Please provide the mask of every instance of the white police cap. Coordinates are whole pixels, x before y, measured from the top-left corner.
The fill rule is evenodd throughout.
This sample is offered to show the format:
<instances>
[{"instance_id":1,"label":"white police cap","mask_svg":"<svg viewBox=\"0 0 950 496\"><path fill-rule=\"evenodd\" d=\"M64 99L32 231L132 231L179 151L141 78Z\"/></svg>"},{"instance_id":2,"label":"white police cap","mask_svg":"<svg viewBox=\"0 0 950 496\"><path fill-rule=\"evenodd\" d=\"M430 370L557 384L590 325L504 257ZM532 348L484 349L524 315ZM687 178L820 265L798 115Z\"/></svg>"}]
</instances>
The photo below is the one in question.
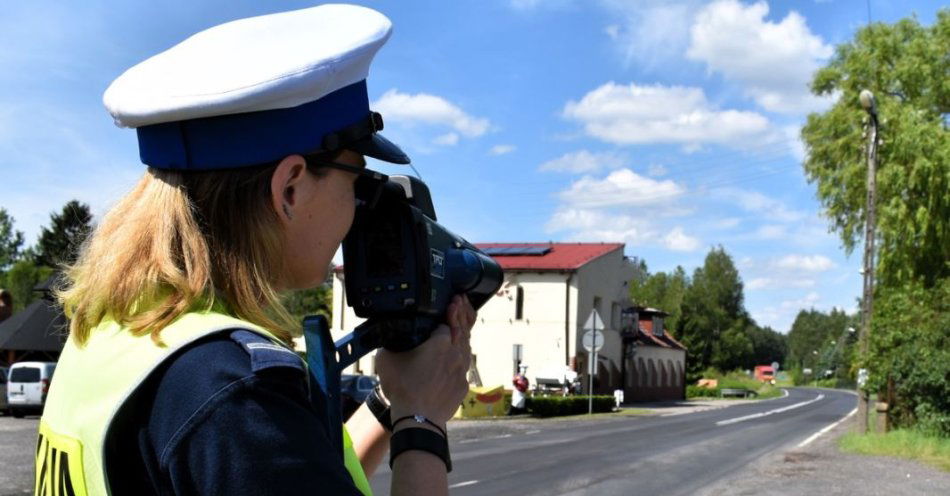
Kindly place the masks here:
<instances>
[{"instance_id":1,"label":"white police cap","mask_svg":"<svg viewBox=\"0 0 950 496\"><path fill-rule=\"evenodd\" d=\"M365 80L373 57L390 36L392 24L383 14L364 7L330 4L299 10L238 20L207 29L125 71L105 92L103 102L118 126L137 128L142 163L158 168L197 170L224 169L272 162L291 154L305 154L347 148L378 159L396 163L409 163L409 159L398 147L376 133L383 128L381 116L370 111Z\"/></svg>"}]
</instances>

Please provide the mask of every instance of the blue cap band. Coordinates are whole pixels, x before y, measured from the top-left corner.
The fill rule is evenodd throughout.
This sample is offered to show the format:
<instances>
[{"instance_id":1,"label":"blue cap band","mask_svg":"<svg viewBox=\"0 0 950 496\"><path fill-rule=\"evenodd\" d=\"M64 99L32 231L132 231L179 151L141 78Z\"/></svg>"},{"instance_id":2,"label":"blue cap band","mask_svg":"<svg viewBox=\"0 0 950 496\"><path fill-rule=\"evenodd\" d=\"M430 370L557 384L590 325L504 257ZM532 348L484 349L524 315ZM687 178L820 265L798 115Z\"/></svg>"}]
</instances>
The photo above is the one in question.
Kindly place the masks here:
<instances>
[{"instance_id":1,"label":"blue cap band","mask_svg":"<svg viewBox=\"0 0 950 496\"><path fill-rule=\"evenodd\" d=\"M369 106L366 84L364 80L335 91L317 100L296 107L202 118L148 125L137 128L141 161L150 166L163 169L190 170L210 170L232 168L260 164L279 160L289 155L311 153L319 150L325 136L367 118Z\"/></svg>"}]
</instances>

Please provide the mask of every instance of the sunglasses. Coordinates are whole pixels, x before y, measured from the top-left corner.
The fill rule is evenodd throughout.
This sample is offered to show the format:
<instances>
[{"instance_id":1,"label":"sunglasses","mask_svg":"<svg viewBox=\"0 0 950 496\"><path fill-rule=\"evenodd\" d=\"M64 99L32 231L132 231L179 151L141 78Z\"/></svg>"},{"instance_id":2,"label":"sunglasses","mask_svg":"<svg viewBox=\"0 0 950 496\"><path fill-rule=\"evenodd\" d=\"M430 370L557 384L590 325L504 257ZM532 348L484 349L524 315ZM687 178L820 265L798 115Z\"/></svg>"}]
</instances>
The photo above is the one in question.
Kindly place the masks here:
<instances>
[{"instance_id":1,"label":"sunglasses","mask_svg":"<svg viewBox=\"0 0 950 496\"><path fill-rule=\"evenodd\" d=\"M319 160L312 157L304 157L307 167L311 169L322 167L331 168L356 174L358 177L354 185L354 192L358 207L374 208L382 193L384 186L389 181L389 176L385 174L362 167L357 167L336 162Z\"/></svg>"}]
</instances>

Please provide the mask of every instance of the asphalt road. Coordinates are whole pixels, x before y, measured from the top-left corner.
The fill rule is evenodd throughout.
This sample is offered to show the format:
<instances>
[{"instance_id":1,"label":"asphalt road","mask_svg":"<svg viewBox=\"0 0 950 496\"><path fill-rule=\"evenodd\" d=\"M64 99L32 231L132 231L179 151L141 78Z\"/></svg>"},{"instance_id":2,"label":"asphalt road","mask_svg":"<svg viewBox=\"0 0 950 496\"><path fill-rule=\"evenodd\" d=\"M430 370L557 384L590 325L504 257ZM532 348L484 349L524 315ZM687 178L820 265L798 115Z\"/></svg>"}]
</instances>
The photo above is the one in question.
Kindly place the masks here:
<instances>
[{"instance_id":1,"label":"asphalt road","mask_svg":"<svg viewBox=\"0 0 950 496\"><path fill-rule=\"evenodd\" d=\"M531 429L485 437L454 436L450 447L455 468L448 478L453 495L523 494L564 495L620 495L643 494L688 495L699 492L774 451L801 441L850 413L856 406L856 396L844 392L812 389L790 389L788 397L683 415L619 418L535 423ZM385 465L370 479L374 494L388 495L391 473Z\"/></svg>"}]
</instances>

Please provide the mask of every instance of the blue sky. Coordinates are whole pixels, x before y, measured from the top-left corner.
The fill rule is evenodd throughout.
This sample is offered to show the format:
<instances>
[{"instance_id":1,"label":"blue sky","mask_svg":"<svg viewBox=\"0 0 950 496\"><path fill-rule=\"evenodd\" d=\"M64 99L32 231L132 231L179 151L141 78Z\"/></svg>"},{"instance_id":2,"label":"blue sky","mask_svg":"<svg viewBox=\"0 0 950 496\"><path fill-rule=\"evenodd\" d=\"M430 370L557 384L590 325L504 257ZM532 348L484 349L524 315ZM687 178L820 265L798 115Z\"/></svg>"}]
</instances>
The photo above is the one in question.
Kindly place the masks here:
<instances>
[{"instance_id":1,"label":"blue sky","mask_svg":"<svg viewBox=\"0 0 950 496\"><path fill-rule=\"evenodd\" d=\"M800 307L853 309L860 290L860 252L846 258L803 175L798 130L808 112L824 109L830 102L810 96L806 86L812 72L869 19L867 1L523 0L356 1L381 11L394 20L394 35L377 57L369 76L370 97L387 122L385 135L403 146L430 187L442 222L472 241L621 241L628 255L645 259L653 272L682 265L691 273L712 246L721 245L734 257L746 286L746 306L758 322L786 332ZM32 244L51 212L73 198L89 203L98 216L105 212L143 172L133 131L115 127L101 104L102 92L123 70L205 28L238 18L310 6L312 1L86 1L80 3L22 2L5 5L0 23L0 201ZM937 2L871 0L871 18L890 22L916 13L922 23L933 23ZM405 172L405 168L374 163L387 173Z\"/></svg>"}]
</instances>

